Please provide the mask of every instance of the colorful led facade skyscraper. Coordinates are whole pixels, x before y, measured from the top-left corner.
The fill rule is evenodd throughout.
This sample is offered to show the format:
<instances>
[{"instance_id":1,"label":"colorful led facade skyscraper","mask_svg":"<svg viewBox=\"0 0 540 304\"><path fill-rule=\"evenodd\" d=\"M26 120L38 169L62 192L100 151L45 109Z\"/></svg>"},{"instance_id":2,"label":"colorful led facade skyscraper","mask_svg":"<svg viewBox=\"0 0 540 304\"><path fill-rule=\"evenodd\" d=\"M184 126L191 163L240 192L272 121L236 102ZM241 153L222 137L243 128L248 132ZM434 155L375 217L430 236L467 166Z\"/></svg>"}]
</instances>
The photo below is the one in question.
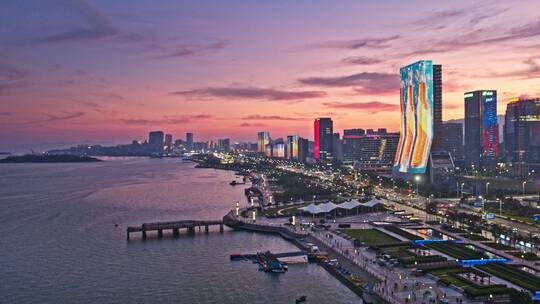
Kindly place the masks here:
<instances>
[{"instance_id":1,"label":"colorful led facade skyscraper","mask_svg":"<svg viewBox=\"0 0 540 304\"><path fill-rule=\"evenodd\" d=\"M499 156L499 143L497 113L497 92L494 90L478 90L476 91L468 92L464 94L465 110L465 162L467 166L484 167L494 168Z\"/></svg>"},{"instance_id":2,"label":"colorful led facade skyscraper","mask_svg":"<svg viewBox=\"0 0 540 304\"><path fill-rule=\"evenodd\" d=\"M314 122L314 156L315 160L323 162L332 161L333 149L333 122L331 118L317 118Z\"/></svg>"},{"instance_id":3,"label":"colorful led facade skyscraper","mask_svg":"<svg viewBox=\"0 0 540 304\"><path fill-rule=\"evenodd\" d=\"M398 173L407 174L422 174L426 173L428 161L434 140L434 136L442 134L442 99L441 92L435 92L435 88L442 89L441 78L441 66L436 65L434 66L431 60L423 60L404 67L400 69L400 102L401 110L400 137L394 161L394 171ZM438 99L437 102L434 101L436 95Z\"/></svg>"}]
</instances>

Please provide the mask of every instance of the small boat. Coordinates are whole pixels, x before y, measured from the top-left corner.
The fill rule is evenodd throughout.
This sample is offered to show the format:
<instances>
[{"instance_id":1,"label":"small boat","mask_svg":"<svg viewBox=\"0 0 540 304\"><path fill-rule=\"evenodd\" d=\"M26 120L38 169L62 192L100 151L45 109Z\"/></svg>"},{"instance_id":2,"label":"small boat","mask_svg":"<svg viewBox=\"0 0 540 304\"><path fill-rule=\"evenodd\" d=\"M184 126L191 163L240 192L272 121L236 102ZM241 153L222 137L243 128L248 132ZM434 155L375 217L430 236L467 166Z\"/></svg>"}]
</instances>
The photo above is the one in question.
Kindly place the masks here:
<instances>
[{"instance_id":1,"label":"small boat","mask_svg":"<svg viewBox=\"0 0 540 304\"><path fill-rule=\"evenodd\" d=\"M301 297L296 299L296 303L301 303L306 301L307 300L305 295L301 296Z\"/></svg>"}]
</instances>

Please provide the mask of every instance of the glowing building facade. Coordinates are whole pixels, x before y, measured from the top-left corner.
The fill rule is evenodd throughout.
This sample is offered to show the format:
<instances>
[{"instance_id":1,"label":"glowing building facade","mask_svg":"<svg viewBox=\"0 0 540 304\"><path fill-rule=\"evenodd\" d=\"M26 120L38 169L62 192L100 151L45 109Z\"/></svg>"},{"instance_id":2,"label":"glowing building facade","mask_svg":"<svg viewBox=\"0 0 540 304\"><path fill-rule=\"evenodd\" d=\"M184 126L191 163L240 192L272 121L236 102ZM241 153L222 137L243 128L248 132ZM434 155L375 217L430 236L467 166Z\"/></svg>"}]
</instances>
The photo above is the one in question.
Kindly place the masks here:
<instances>
[{"instance_id":1,"label":"glowing building facade","mask_svg":"<svg viewBox=\"0 0 540 304\"><path fill-rule=\"evenodd\" d=\"M314 156L315 160L323 162L331 162L333 154L333 122L331 118L317 118L314 122Z\"/></svg>"},{"instance_id":2,"label":"glowing building facade","mask_svg":"<svg viewBox=\"0 0 540 304\"><path fill-rule=\"evenodd\" d=\"M434 122L434 112L442 113L442 102L437 102L439 105L435 111L434 94L434 66L431 60L423 60L404 67L400 69L400 102L401 112L400 137L394 160L394 171L403 174L424 174L426 171L434 137L436 133L440 134L441 130L436 130L435 126L440 124ZM441 87L440 66L436 66L436 69L439 73L437 80L437 87Z\"/></svg>"},{"instance_id":3,"label":"glowing building facade","mask_svg":"<svg viewBox=\"0 0 540 304\"><path fill-rule=\"evenodd\" d=\"M497 92L494 90L478 90L476 91L468 92L464 94L465 110L465 161L467 166L471 166L488 168L492 168L496 165L499 155L499 143L497 113Z\"/></svg>"},{"instance_id":4,"label":"glowing building facade","mask_svg":"<svg viewBox=\"0 0 540 304\"><path fill-rule=\"evenodd\" d=\"M265 153L266 155L266 146L270 144L271 139L270 138L270 133L266 131L262 131L264 132L258 132L257 151L261 153Z\"/></svg>"}]
</instances>

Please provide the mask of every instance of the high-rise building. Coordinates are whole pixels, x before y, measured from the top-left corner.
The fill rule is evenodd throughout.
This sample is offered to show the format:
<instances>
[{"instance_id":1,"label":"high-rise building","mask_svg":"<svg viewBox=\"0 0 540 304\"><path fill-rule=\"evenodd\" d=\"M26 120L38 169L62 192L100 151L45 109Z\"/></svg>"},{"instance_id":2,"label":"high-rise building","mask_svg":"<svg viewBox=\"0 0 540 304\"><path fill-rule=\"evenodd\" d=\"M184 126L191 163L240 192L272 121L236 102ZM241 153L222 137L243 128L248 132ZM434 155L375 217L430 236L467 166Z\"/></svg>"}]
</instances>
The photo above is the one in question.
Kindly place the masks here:
<instances>
[{"instance_id":1,"label":"high-rise building","mask_svg":"<svg viewBox=\"0 0 540 304\"><path fill-rule=\"evenodd\" d=\"M218 143L217 146L218 151L223 152L229 152L230 150L230 140L229 138L226 138L222 139L218 139Z\"/></svg>"},{"instance_id":2,"label":"high-rise building","mask_svg":"<svg viewBox=\"0 0 540 304\"><path fill-rule=\"evenodd\" d=\"M338 162L342 162L343 160L343 147L341 138L339 133L334 133L333 136L333 140L332 147L333 151L332 156L333 154L333 159Z\"/></svg>"},{"instance_id":3,"label":"high-rise building","mask_svg":"<svg viewBox=\"0 0 540 304\"><path fill-rule=\"evenodd\" d=\"M499 151L498 147L499 143L497 115L497 92L494 90L478 90L476 91L468 92L464 94L465 110L465 160L466 166L471 166L487 168L494 168L497 162L499 155Z\"/></svg>"},{"instance_id":4,"label":"high-rise building","mask_svg":"<svg viewBox=\"0 0 540 304\"><path fill-rule=\"evenodd\" d=\"M323 162L327 162L332 161L333 151L333 122L331 118L317 118L314 122L314 156L315 160Z\"/></svg>"},{"instance_id":5,"label":"high-rise building","mask_svg":"<svg viewBox=\"0 0 540 304\"><path fill-rule=\"evenodd\" d=\"M164 141L164 132L162 131L151 131L153 132L149 132L149 138L148 142L150 147L151 153L161 154L163 153Z\"/></svg>"},{"instance_id":6,"label":"high-rise building","mask_svg":"<svg viewBox=\"0 0 540 304\"><path fill-rule=\"evenodd\" d=\"M400 85L400 103L401 111L400 138L394 162L394 170L397 174L411 176L415 174L423 174L427 172L428 161L432 150L442 149L442 66L433 64L431 60L422 60L400 69L401 80Z\"/></svg>"},{"instance_id":7,"label":"high-rise building","mask_svg":"<svg viewBox=\"0 0 540 304\"><path fill-rule=\"evenodd\" d=\"M261 131L263 132L258 132L257 151L261 153L266 153L266 147L269 143L270 144L271 139L270 137L270 133L266 131Z\"/></svg>"},{"instance_id":8,"label":"high-rise building","mask_svg":"<svg viewBox=\"0 0 540 304\"><path fill-rule=\"evenodd\" d=\"M164 150L166 153L170 153L172 151L173 143L173 139L172 134L165 134L164 145Z\"/></svg>"},{"instance_id":9,"label":"high-rise building","mask_svg":"<svg viewBox=\"0 0 540 304\"><path fill-rule=\"evenodd\" d=\"M376 132L370 132L362 136L361 136L359 144L360 148L360 158L355 163L358 168L365 170L373 169L374 170L390 170L392 166L397 149L400 136L400 133L390 133L386 132L386 129L380 129Z\"/></svg>"},{"instance_id":10,"label":"high-rise building","mask_svg":"<svg viewBox=\"0 0 540 304\"><path fill-rule=\"evenodd\" d=\"M438 65L434 64L433 67L433 140L431 150L436 151L444 150L444 136L443 132L442 109L442 65Z\"/></svg>"},{"instance_id":11,"label":"high-rise building","mask_svg":"<svg viewBox=\"0 0 540 304\"><path fill-rule=\"evenodd\" d=\"M463 143L463 125L464 124L460 123L447 122L443 124L443 150L450 152L451 157L454 159L454 162L463 162L464 155Z\"/></svg>"},{"instance_id":12,"label":"high-rise building","mask_svg":"<svg viewBox=\"0 0 540 304\"><path fill-rule=\"evenodd\" d=\"M540 174L540 98L528 99L513 98L507 105L505 119L504 132L506 161L512 164L513 170L516 175L526 176L536 173L535 175Z\"/></svg>"},{"instance_id":13,"label":"high-rise building","mask_svg":"<svg viewBox=\"0 0 540 304\"><path fill-rule=\"evenodd\" d=\"M193 133L188 132L187 134L186 132L186 148L189 150L193 150L193 139L194 141Z\"/></svg>"},{"instance_id":14,"label":"high-rise building","mask_svg":"<svg viewBox=\"0 0 540 304\"><path fill-rule=\"evenodd\" d=\"M349 165L353 165L355 161L359 161L361 157L361 140L365 133L364 129L345 129L343 137L343 163Z\"/></svg>"},{"instance_id":15,"label":"high-rise building","mask_svg":"<svg viewBox=\"0 0 540 304\"><path fill-rule=\"evenodd\" d=\"M279 138L272 142L272 157L281 158L285 158L287 153L286 144L283 140L282 138Z\"/></svg>"}]
</instances>

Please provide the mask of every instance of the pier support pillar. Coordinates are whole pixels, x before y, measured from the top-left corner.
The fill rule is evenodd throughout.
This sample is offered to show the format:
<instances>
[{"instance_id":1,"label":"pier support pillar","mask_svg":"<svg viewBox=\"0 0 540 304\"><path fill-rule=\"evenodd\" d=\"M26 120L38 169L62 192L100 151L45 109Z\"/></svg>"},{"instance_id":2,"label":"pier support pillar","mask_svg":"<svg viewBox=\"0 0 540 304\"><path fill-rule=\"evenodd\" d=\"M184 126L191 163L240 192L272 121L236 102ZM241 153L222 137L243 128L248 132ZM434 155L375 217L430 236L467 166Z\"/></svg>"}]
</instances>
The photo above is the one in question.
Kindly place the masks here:
<instances>
[{"instance_id":1,"label":"pier support pillar","mask_svg":"<svg viewBox=\"0 0 540 304\"><path fill-rule=\"evenodd\" d=\"M188 227L188 233L193 234L195 233L195 227Z\"/></svg>"},{"instance_id":2,"label":"pier support pillar","mask_svg":"<svg viewBox=\"0 0 540 304\"><path fill-rule=\"evenodd\" d=\"M131 233L127 232L127 241L131 240L130 239L130 234Z\"/></svg>"},{"instance_id":3,"label":"pier support pillar","mask_svg":"<svg viewBox=\"0 0 540 304\"><path fill-rule=\"evenodd\" d=\"M201 230L201 226L198 226L199 233Z\"/></svg>"},{"instance_id":4,"label":"pier support pillar","mask_svg":"<svg viewBox=\"0 0 540 304\"><path fill-rule=\"evenodd\" d=\"M205 225L205 233L209 233L209 226L207 225Z\"/></svg>"},{"instance_id":5,"label":"pier support pillar","mask_svg":"<svg viewBox=\"0 0 540 304\"><path fill-rule=\"evenodd\" d=\"M179 229L177 228L175 229L173 229L173 235L174 237L178 237L179 235Z\"/></svg>"},{"instance_id":6,"label":"pier support pillar","mask_svg":"<svg viewBox=\"0 0 540 304\"><path fill-rule=\"evenodd\" d=\"M158 229L158 238L162 238L163 236L163 230L162 229Z\"/></svg>"},{"instance_id":7,"label":"pier support pillar","mask_svg":"<svg viewBox=\"0 0 540 304\"><path fill-rule=\"evenodd\" d=\"M142 232L142 239L146 239L147 235L146 236L146 232L144 229Z\"/></svg>"},{"instance_id":8,"label":"pier support pillar","mask_svg":"<svg viewBox=\"0 0 540 304\"><path fill-rule=\"evenodd\" d=\"M220 232L223 232L224 231L223 224L220 224Z\"/></svg>"}]
</instances>

